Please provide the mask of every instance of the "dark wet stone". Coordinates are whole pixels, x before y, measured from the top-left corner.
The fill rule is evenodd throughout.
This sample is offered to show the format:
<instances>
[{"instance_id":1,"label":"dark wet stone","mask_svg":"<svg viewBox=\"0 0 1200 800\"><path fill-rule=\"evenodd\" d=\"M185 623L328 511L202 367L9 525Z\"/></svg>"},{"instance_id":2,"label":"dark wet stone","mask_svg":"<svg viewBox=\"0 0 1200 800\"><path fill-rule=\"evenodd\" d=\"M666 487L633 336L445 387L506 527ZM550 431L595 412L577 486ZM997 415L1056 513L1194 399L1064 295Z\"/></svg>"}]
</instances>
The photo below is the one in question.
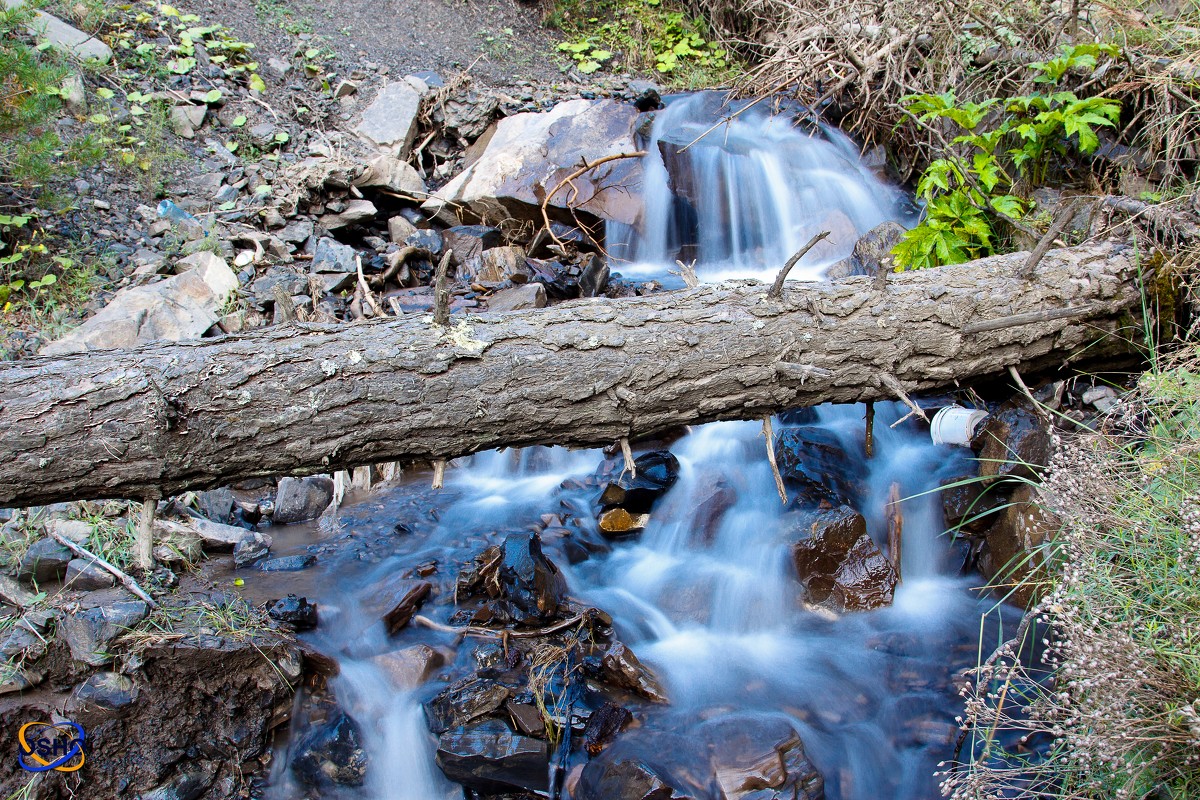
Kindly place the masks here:
<instances>
[{"instance_id":1,"label":"dark wet stone","mask_svg":"<svg viewBox=\"0 0 1200 800\"><path fill-rule=\"evenodd\" d=\"M84 591L88 591L112 587L116 581L114 576L94 561L88 559L74 558L68 564L64 580L65 585L73 589Z\"/></svg>"},{"instance_id":2,"label":"dark wet stone","mask_svg":"<svg viewBox=\"0 0 1200 800\"><path fill-rule=\"evenodd\" d=\"M674 485L678 478L679 468L678 460L668 451L654 451L635 458L636 476L631 476L627 473L617 480L608 484L600 497L600 504L605 507L621 507L634 514L649 513L656 502Z\"/></svg>"},{"instance_id":3,"label":"dark wet stone","mask_svg":"<svg viewBox=\"0 0 1200 800\"><path fill-rule=\"evenodd\" d=\"M501 707L511 695L509 688L491 679L472 675L453 684L430 700L423 704L428 726L436 734L441 734L452 728L464 725Z\"/></svg>"},{"instance_id":4,"label":"dark wet stone","mask_svg":"<svg viewBox=\"0 0 1200 800\"><path fill-rule=\"evenodd\" d=\"M1056 535L1059 525L1055 519L1044 511L1036 487L1023 483L1012 492L1007 505L989 520L994 522L983 535L984 545L980 553L978 564L979 570L990 585L994 585L998 594L1019 605L1028 606L1039 597L1039 588L1046 581L1030 580L1042 567L1045 557L1043 546Z\"/></svg>"},{"instance_id":5,"label":"dark wet stone","mask_svg":"<svg viewBox=\"0 0 1200 800\"><path fill-rule=\"evenodd\" d=\"M561 572L543 553L538 535L532 532L512 533L504 540L498 573L504 609L517 624L532 624L556 619L564 608L566 584Z\"/></svg>"},{"instance_id":6,"label":"dark wet stone","mask_svg":"<svg viewBox=\"0 0 1200 800\"><path fill-rule=\"evenodd\" d=\"M218 768L209 763L195 765L180 771L175 777L151 791L137 796L137 800L200 800L212 785Z\"/></svg>"},{"instance_id":7,"label":"dark wet stone","mask_svg":"<svg viewBox=\"0 0 1200 800\"><path fill-rule=\"evenodd\" d=\"M298 631L310 630L318 626L318 614L317 605L293 594L289 594L285 598L275 601L268 610L268 615L273 619L291 625Z\"/></svg>"},{"instance_id":8,"label":"dark wet stone","mask_svg":"<svg viewBox=\"0 0 1200 800\"><path fill-rule=\"evenodd\" d=\"M382 593L383 604L390 607L383 613L382 620L390 636L407 626L413 616L431 594L432 588L431 584L425 581L395 581Z\"/></svg>"},{"instance_id":9,"label":"dark wet stone","mask_svg":"<svg viewBox=\"0 0 1200 800\"><path fill-rule=\"evenodd\" d=\"M334 488L332 479L324 476L310 476L302 478L284 478L280 480L276 496L272 521L276 524L286 524L317 519L332 500Z\"/></svg>"},{"instance_id":10,"label":"dark wet stone","mask_svg":"<svg viewBox=\"0 0 1200 800\"><path fill-rule=\"evenodd\" d=\"M439 740L436 757L437 764L449 779L482 792L494 793L512 790L543 792L548 789L549 760L546 741L513 733L503 721L490 720L475 725L455 728L444 733Z\"/></svg>"},{"instance_id":11,"label":"dark wet stone","mask_svg":"<svg viewBox=\"0 0 1200 800\"><path fill-rule=\"evenodd\" d=\"M590 253L584 260L582 271L578 280L580 294L584 297L596 297L602 295L607 287L610 275L610 271L606 259Z\"/></svg>"},{"instance_id":12,"label":"dark wet stone","mask_svg":"<svg viewBox=\"0 0 1200 800\"><path fill-rule=\"evenodd\" d=\"M304 784L315 787L322 787L332 785L359 786L363 784L368 764L367 755L362 745L362 735L357 724L348 716L340 712L335 717L305 733L297 746L291 765L294 775Z\"/></svg>"},{"instance_id":13,"label":"dark wet stone","mask_svg":"<svg viewBox=\"0 0 1200 800\"><path fill-rule=\"evenodd\" d=\"M299 571L307 568L316 563L317 559L314 554L299 554L266 560L259 563L258 569L262 571Z\"/></svg>"},{"instance_id":14,"label":"dark wet stone","mask_svg":"<svg viewBox=\"0 0 1200 800\"><path fill-rule=\"evenodd\" d=\"M706 722L699 730L700 737L708 746L717 783L725 800L784 800L823 800L825 781L807 757L800 737L789 721L780 716L764 716L746 713L728 715Z\"/></svg>"},{"instance_id":15,"label":"dark wet stone","mask_svg":"<svg viewBox=\"0 0 1200 800\"><path fill-rule=\"evenodd\" d=\"M641 112L647 112L656 110L662 107L662 101L659 87L648 81L631 81L628 87L630 95L630 102Z\"/></svg>"},{"instance_id":16,"label":"dark wet stone","mask_svg":"<svg viewBox=\"0 0 1200 800\"><path fill-rule=\"evenodd\" d=\"M268 556L272 541L269 536L257 531L250 531L234 545L233 554L235 568L240 568L248 566Z\"/></svg>"},{"instance_id":17,"label":"dark wet stone","mask_svg":"<svg viewBox=\"0 0 1200 800\"><path fill-rule=\"evenodd\" d=\"M537 738L545 738L545 721L537 707L531 703L519 703L509 700L504 707L507 714L512 721L519 733Z\"/></svg>"},{"instance_id":18,"label":"dark wet stone","mask_svg":"<svg viewBox=\"0 0 1200 800\"><path fill-rule=\"evenodd\" d=\"M824 500L836 505L852 501L859 496L858 484L860 477L853 465L858 461L849 457L835 435L826 429L809 426L783 429L776 441L775 452L780 472L790 490L789 494L800 504L810 504Z\"/></svg>"},{"instance_id":19,"label":"dark wet stone","mask_svg":"<svg viewBox=\"0 0 1200 800\"><path fill-rule=\"evenodd\" d=\"M824 511L808 512L798 515L799 532L805 537L793 546L793 559L799 579L804 584L807 601L836 610L863 610L890 605L898 577L891 562L880 550L867 533L864 518L852 509L842 506Z\"/></svg>"},{"instance_id":20,"label":"dark wet stone","mask_svg":"<svg viewBox=\"0 0 1200 800\"><path fill-rule=\"evenodd\" d=\"M133 681L127 676L113 672L100 672L94 674L76 688L73 694L74 699L81 704L97 707L108 710L115 710L132 704L137 696L137 689Z\"/></svg>"},{"instance_id":21,"label":"dark wet stone","mask_svg":"<svg viewBox=\"0 0 1200 800\"><path fill-rule=\"evenodd\" d=\"M110 663L114 657L109 654L111 642L147 616L149 610L147 604L139 600L115 602L66 615L59 620L57 632L59 637L66 642L74 659L93 666L99 666Z\"/></svg>"},{"instance_id":22,"label":"dark wet stone","mask_svg":"<svg viewBox=\"0 0 1200 800\"><path fill-rule=\"evenodd\" d=\"M1039 476L1041 469L1045 467L1052 452L1051 436L1048 425L1029 409L1018 406L1006 406L988 418L973 440L972 446L979 454L981 475L985 477L1013 477L1033 480Z\"/></svg>"},{"instance_id":23,"label":"dark wet stone","mask_svg":"<svg viewBox=\"0 0 1200 800\"><path fill-rule=\"evenodd\" d=\"M65 574L69 564L75 557L71 550L48 536L33 543L22 558L18 570L18 579L42 583L61 579Z\"/></svg>"},{"instance_id":24,"label":"dark wet stone","mask_svg":"<svg viewBox=\"0 0 1200 800\"><path fill-rule=\"evenodd\" d=\"M722 475L710 473L698 478L694 495L695 500L693 529L706 544L711 544L715 539L726 513L737 501L737 494Z\"/></svg>"},{"instance_id":25,"label":"dark wet stone","mask_svg":"<svg viewBox=\"0 0 1200 800\"><path fill-rule=\"evenodd\" d=\"M650 670L642 664L630 648L619 642L614 642L601 658L601 679L617 687L630 691L655 703L665 703L669 702L658 680Z\"/></svg>"},{"instance_id":26,"label":"dark wet stone","mask_svg":"<svg viewBox=\"0 0 1200 800\"><path fill-rule=\"evenodd\" d=\"M296 645L300 652L302 659L302 665L305 673L318 675L326 678L338 676L340 667L336 659L322 652L309 642L297 638Z\"/></svg>"},{"instance_id":27,"label":"dark wet stone","mask_svg":"<svg viewBox=\"0 0 1200 800\"><path fill-rule=\"evenodd\" d=\"M495 570L499 562L502 552L500 546L491 546L475 556L472 561L462 567L456 579L456 597L461 598L468 598L485 593L485 583L487 579Z\"/></svg>"},{"instance_id":28,"label":"dark wet stone","mask_svg":"<svg viewBox=\"0 0 1200 800\"><path fill-rule=\"evenodd\" d=\"M587 763L581 774L578 786L573 796L574 800L711 800L717 800L709 789L711 780L710 769L693 739L665 734L650 733L637 737L623 736Z\"/></svg>"},{"instance_id":29,"label":"dark wet stone","mask_svg":"<svg viewBox=\"0 0 1200 800\"><path fill-rule=\"evenodd\" d=\"M948 529L958 528L963 534L979 534L995 521L992 513L1006 502L1006 492L998 491L999 487L991 486L971 475L963 475L944 481L940 492L945 523Z\"/></svg>"},{"instance_id":30,"label":"dark wet stone","mask_svg":"<svg viewBox=\"0 0 1200 800\"><path fill-rule=\"evenodd\" d=\"M630 710L607 701L603 706L591 714L584 730L584 746L587 753L591 756L599 755L627 725L632 721L633 717Z\"/></svg>"}]
</instances>

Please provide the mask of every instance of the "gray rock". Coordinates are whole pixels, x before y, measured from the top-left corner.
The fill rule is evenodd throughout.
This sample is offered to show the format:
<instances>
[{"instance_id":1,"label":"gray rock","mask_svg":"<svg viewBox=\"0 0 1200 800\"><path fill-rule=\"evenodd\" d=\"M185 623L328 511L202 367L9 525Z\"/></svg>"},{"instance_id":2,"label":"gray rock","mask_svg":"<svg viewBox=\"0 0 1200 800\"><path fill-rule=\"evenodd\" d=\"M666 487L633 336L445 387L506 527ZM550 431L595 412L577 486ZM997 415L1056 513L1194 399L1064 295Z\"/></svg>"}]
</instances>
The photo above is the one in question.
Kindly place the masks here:
<instances>
[{"instance_id":1,"label":"gray rock","mask_svg":"<svg viewBox=\"0 0 1200 800\"><path fill-rule=\"evenodd\" d=\"M328 230L333 231L352 225L373 220L378 212L376 206L368 200L356 199L347 203L345 209L338 213L323 215L320 219L320 224Z\"/></svg>"},{"instance_id":2,"label":"gray rock","mask_svg":"<svg viewBox=\"0 0 1200 800\"><path fill-rule=\"evenodd\" d=\"M482 255L481 264L478 274L478 279L489 282L498 282L509 280L515 283L525 283L533 276L525 257L524 248L512 246L500 246L485 250Z\"/></svg>"},{"instance_id":3,"label":"gray rock","mask_svg":"<svg viewBox=\"0 0 1200 800\"><path fill-rule=\"evenodd\" d=\"M288 62L276 57L270 57L266 63L266 72L277 79L281 80L285 79L291 70L291 66Z\"/></svg>"},{"instance_id":4,"label":"gray rock","mask_svg":"<svg viewBox=\"0 0 1200 800\"><path fill-rule=\"evenodd\" d=\"M176 274L182 274L194 269L198 269L206 273L210 270L220 273L223 268L228 270L229 266L225 260L211 251L204 250L181 258L175 262L173 269Z\"/></svg>"},{"instance_id":5,"label":"gray rock","mask_svg":"<svg viewBox=\"0 0 1200 800\"><path fill-rule=\"evenodd\" d=\"M279 144L275 136L280 133L282 129L272 123L264 122L250 127L247 132L253 143L259 147L264 149L273 147Z\"/></svg>"},{"instance_id":6,"label":"gray rock","mask_svg":"<svg viewBox=\"0 0 1200 800\"><path fill-rule=\"evenodd\" d=\"M354 185L361 188L383 189L420 198L426 193L426 186L419 174L408 162L385 154L380 154L371 161L362 175L354 181Z\"/></svg>"},{"instance_id":7,"label":"gray rock","mask_svg":"<svg viewBox=\"0 0 1200 800\"><path fill-rule=\"evenodd\" d=\"M605 156L638 150L634 136L639 114L632 105L609 100L596 101L578 100L559 104L549 113L520 113L501 120L480 159L440 189L422 208L434 215L461 209L476 217L494 222L509 219L541 221L541 195L576 169L582 158L590 163ZM641 168L639 159L625 159L611 162L576 179L575 209L591 216L635 225L641 210L639 195ZM560 192L551 200L550 209L566 215L567 192ZM625 186L625 191L611 191L613 185Z\"/></svg>"},{"instance_id":8,"label":"gray rock","mask_svg":"<svg viewBox=\"0 0 1200 800\"><path fill-rule=\"evenodd\" d=\"M493 312L501 312L541 308L546 306L547 300L545 288L541 283L529 283L497 292L488 301L488 309Z\"/></svg>"},{"instance_id":9,"label":"gray rock","mask_svg":"<svg viewBox=\"0 0 1200 800\"><path fill-rule=\"evenodd\" d=\"M54 518L47 521L45 527L48 534L56 534L78 544L83 544L91 535L94 527L87 521L58 518Z\"/></svg>"},{"instance_id":10,"label":"gray rock","mask_svg":"<svg viewBox=\"0 0 1200 800\"><path fill-rule=\"evenodd\" d=\"M322 237L318 241L311 264L311 271L319 273L356 273L357 267L356 259L357 251L352 247L340 243L330 237Z\"/></svg>"},{"instance_id":11,"label":"gray rock","mask_svg":"<svg viewBox=\"0 0 1200 800\"><path fill-rule=\"evenodd\" d=\"M94 561L88 559L74 558L68 563L64 583L69 588L85 591L107 588L115 585L115 579L113 575L101 567Z\"/></svg>"},{"instance_id":12,"label":"gray rock","mask_svg":"<svg viewBox=\"0 0 1200 800\"><path fill-rule=\"evenodd\" d=\"M218 768L210 762L201 762L180 771L172 778L149 792L137 796L137 800L199 800L212 785ZM224 792L216 791L216 796L226 796Z\"/></svg>"},{"instance_id":13,"label":"gray rock","mask_svg":"<svg viewBox=\"0 0 1200 800\"><path fill-rule=\"evenodd\" d=\"M602 295L608 284L610 271L606 260L593 254L588 256L588 259L579 278L580 293L584 297L596 297Z\"/></svg>"},{"instance_id":14,"label":"gray rock","mask_svg":"<svg viewBox=\"0 0 1200 800\"><path fill-rule=\"evenodd\" d=\"M240 189L230 185L224 185L212 197L213 203L222 204L230 202L234 202L240 197Z\"/></svg>"},{"instance_id":15,"label":"gray rock","mask_svg":"<svg viewBox=\"0 0 1200 800\"><path fill-rule=\"evenodd\" d=\"M274 290L276 285L282 285L285 292L289 297L302 293L308 289L308 280L306 276L281 266L274 266L267 269L265 274L254 281L250 288L256 302L261 305L274 304Z\"/></svg>"},{"instance_id":16,"label":"gray rock","mask_svg":"<svg viewBox=\"0 0 1200 800\"><path fill-rule=\"evenodd\" d=\"M272 541L269 536L260 532L248 532L234 547L233 552L235 568L240 568L248 566L268 556Z\"/></svg>"},{"instance_id":17,"label":"gray rock","mask_svg":"<svg viewBox=\"0 0 1200 800\"><path fill-rule=\"evenodd\" d=\"M7 661L17 661L23 659L33 661L46 649L42 638L29 628L22 626L13 626L7 631L0 634L0 657Z\"/></svg>"},{"instance_id":18,"label":"gray rock","mask_svg":"<svg viewBox=\"0 0 1200 800\"><path fill-rule=\"evenodd\" d=\"M218 489L199 492L195 495L197 508L207 519L220 524L227 524L231 521L235 500L231 489L222 487Z\"/></svg>"},{"instance_id":19,"label":"gray rock","mask_svg":"<svg viewBox=\"0 0 1200 800\"><path fill-rule=\"evenodd\" d=\"M48 537L39 540L30 547L22 558L18 570L18 579L40 583L61 579L66 572L70 562L74 557L72 551L53 539Z\"/></svg>"},{"instance_id":20,"label":"gray rock","mask_svg":"<svg viewBox=\"0 0 1200 800\"><path fill-rule=\"evenodd\" d=\"M302 478L287 477L280 480L277 492L272 520L276 524L286 524L315 519L322 513L332 500L334 488L332 479L324 476L311 476Z\"/></svg>"},{"instance_id":21,"label":"gray rock","mask_svg":"<svg viewBox=\"0 0 1200 800\"><path fill-rule=\"evenodd\" d=\"M894 259L891 253L892 248L900 241L907 230L901 225L891 220L877 226L858 238L851 255L828 268L825 274L826 279L832 280L853 275L863 275L874 276L882 272L891 271L894 265Z\"/></svg>"},{"instance_id":22,"label":"gray rock","mask_svg":"<svg viewBox=\"0 0 1200 800\"><path fill-rule=\"evenodd\" d=\"M444 248L444 241L442 235L437 231L429 229L420 229L409 235L405 240L405 244L425 249L431 252L435 257L440 255Z\"/></svg>"},{"instance_id":23,"label":"gray rock","mask_svg":"<svg viewBox=\"0 0 1200 800\"><path fill-rule=\"evenodd\" d=\"M365 109L355 130L359 136L392 156L404 160L408 158L416 132L422 96L422 92L410 82L402 80L389 83L380 90L371 104Z\"/></svg>"},{"instance_id":24,"label":"gray rock","mask_svg":"<svg viewBox=\"0 0 1200 800\"><path fill-rule=\"evenodd\" d=\"M189 105L178 105L173 107L170 114L170 125L174 133L186 139L194 138L196 130L203 125L208 110L206 105Z\"/></svg>"},{"instance_id":25,"label":"gray rock","mask_svg":"<svg viewBox=\"0 0 1200 800\"><path fill-rule=\"evenodd\" d=\"M57 355L101 349L126 348L157 340L179 341L199 338L217 322L219 311L230 293L238 288L237 276L222 262L195 269L150 285L123 289L116 294L105 308L64 337L44 346L40 352L45 355Z\"/></svg>"},{"instance_id":26,"label":"gray rock","mask_svg":"<svg viewBox=\"0 0 1200 800\"><path fill-rule=\"evenodd\" d=\"M116 710L131 705L136 699L138 690L131 678L116 672L99 672L92 675L74 690L72 698L76 707L81 708L89 706L96 707L106 710Z\"/></svg>"},{"instance_id":27,"label":"gray rock","mask_svg":"<svg viewBox=\"0 0 1200 800\"><path fill-rule=\"evenodd\" d=\"M448 97L433 110L432 116L435 123L448 133L465 142L471 142L485 135L499 111L499 98L494 92L471 89L465 92Z\"/></svg>"},{"instance_id":28,"label":"gray rock","mask_svg":"<svg viewBox=\"0 0 1200 800\"><path fill-rule=\"evenodd\" d=\"M83 116L87 114L88 108L86 93L83 81L80 75L76 73L72 73L63 80L60 88L62 100L68 112L76 116Z\"/></svg>"},{"instance_id":29,"label":"gray rock","mask_svg":"<svg viewBox=\"0 0 1200 800\"><path fill-rule=\"evenodd\" d=\"M301 554L271 559L261 562L258 567L259 571L276 572L288 572L304 570L316 563L316 556L311 554Z\"/></svg>"},{"instance_id":30,"label":"gray rock","mask_svg":"<svg viewBox=\"0 0 1200 800\"><path fill-rule=\"evenodd\" d=\"M108 649L112 641L148 615L148 604L137 600L121 601L63 616L58 625L58 636L66 642L74 659L93 666L101 666L114 660Z\"/></svg>"},{"instance_id":31,"label":"gray rock","mask_svg":"<svg viewBox=\"0 0 1200 800\"><path fill-rule=\"evenodd\" d=\"M101 41L53 16L37 10L34 19L28 26L29 32L39 39L82 60L93 60L103 63L110 61L113 54L111 49ZM25 6L23 0L3 0L5 8L11 9Z\"/></svg>"},{"instance_id":32,"label":"gray rock","mask_svg":"<svg viewBox=\"0 0 1200 800\"><path fill-rule=\"evenodd\" d=\"M277 234L278 238L285 242L297 244L301 244L307 240L313 235L314 229L314 223L310 220L293 220L285 225Z\"/></svg>"},{"instance_id":33,"label":"gray rock","mask_svg":"<svg viewBox=\"0 0 1200 800\"><path fill-rule=\"evenodd\" d=\"M388 225L389 237L392 242L399 244L404 244L410 235L417 233L417 227L403 216L398 215L391 217L388 221Z\"/></svg>"}]
</instances>

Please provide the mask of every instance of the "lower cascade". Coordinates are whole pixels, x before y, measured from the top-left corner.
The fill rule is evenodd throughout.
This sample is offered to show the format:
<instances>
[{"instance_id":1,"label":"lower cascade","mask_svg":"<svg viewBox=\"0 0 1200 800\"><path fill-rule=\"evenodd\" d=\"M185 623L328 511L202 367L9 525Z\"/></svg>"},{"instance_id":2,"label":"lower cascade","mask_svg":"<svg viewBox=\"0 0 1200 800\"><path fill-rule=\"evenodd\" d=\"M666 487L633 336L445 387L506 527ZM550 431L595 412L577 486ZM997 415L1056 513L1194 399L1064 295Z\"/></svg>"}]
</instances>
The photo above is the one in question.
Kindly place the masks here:
<instances>
[{"instance_id":1,"label":"lower cascade","mask_svg":"<svg viewBox=\"0 0 1200 800\"><path fill-rule=\"evenodd\" d=\"M975 665L983 604L970 590L980 581L959 574L968 554L944 531L939 486L965 472L966 450L932 444L927 430L911 422L890 428L908 409L879 403L869 453L862 405L792 411L775 420L773 448L783 486L777 488L760 422L713 423L638 448L636 459L545 447L480 454L451 463L439 490L422 473L344 506L331 534L296 525L275 534L275 550L320 556L315 567L299 573L256 573L246 588L266 599L291 594L289 610L314 604L321 623L304 636L326 664L322 678L297 698L289 740L279 744L268 795L277 800L311 796L403 800L489 796L615 800L916 799L936 795L936 767L954 748L961 671ZM815 233L831 231L791 277L816 279L874 226L904 220L905 198L864 166L850 140L832 128L746 104L729 107L719 125L720 94L675 97L658 114L646 138L641 222L607 227L610 264L627 274L664 277L670 263L692 262L701 281L748 277L771 280L779 266Z\"/></svg>"}]
</instances>

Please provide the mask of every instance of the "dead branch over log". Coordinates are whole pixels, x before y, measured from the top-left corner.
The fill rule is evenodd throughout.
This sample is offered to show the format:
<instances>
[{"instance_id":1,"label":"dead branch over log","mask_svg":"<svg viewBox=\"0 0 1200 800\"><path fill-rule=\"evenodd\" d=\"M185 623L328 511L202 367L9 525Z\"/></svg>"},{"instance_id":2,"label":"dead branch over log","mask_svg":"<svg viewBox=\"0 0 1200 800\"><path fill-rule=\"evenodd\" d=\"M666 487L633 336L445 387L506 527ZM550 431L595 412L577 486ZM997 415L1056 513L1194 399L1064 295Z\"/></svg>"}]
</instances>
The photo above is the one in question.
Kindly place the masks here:
<instances>
[{"instance_id":1,"label":"dead branch over log","mask_svg":"<svg viewBox=\"0 0 1200 800\"><path fill-rule=\"evenodd\" d=\"M0 373L0 506L25 506L71 499L163 496L253 477L320 472L395 460L450 458L489 448L543 444L591 447L720 419L758 419L783 409L822 403L888 399L895 393L877 377L891 375L906 394L915 395L1020 364L1025 370L1123 348L1113 331L1141 306L1131 248L1100 244L1049 252L1029 282L1014 276L1029 254L1012 254L963 265L896 275L880 289L863 276L832 283L790 285L777 300L757 281L714 285L638 298L581 300L535 311L464 317L441 327L422 314L342 326L300 322L239 336L4 363Z\"/></svg>"}]
</instances>

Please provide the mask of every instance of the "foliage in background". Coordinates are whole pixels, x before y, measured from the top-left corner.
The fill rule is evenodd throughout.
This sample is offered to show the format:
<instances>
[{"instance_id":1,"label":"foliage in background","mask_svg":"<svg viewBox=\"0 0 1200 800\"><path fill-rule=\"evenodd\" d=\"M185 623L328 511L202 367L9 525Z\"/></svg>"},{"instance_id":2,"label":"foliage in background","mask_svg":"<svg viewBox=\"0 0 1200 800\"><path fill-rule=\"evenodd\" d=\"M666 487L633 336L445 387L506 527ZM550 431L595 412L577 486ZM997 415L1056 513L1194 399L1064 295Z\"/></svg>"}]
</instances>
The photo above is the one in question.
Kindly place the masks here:
<instances>
[{"instance_id":1,"label":"foliage in background","mask_svg":"<svg viewBox=\"0 0 1200 800\"><path fill-rule=\"evenodd\" d=\"M648 0L642 3L631 0L604 0L594 3L577 0L554 0L545 18L546 24L563 32L568 38L558 46L559 51L572 58L581 73L588 74L604 68L616 68L655 71L667 84L688 88L716 85L730 80L733 76L734 61L723 45L715 41L712 33L702 19L691 16L683 8L670 5L671 0Z\"/></svg>"},{"instance_id":2,"label":"foliage in background","mask_svg":"<svg viewBox=\"0 0 1200 800\"><path fill-rule=\"evenodd\" d=\"M1092 154L1100 144L1097 128L1115 128L1120 115L1120 103L1102 96L1080 97L1074 92L1057 88L1068 72L1094 74L1100 55L1116 58L1119 54L1117 47L1092 44L1065 48L1059 57L1029 65L1040 91L1004 98L991 97L979 102L958 101L953 93L909 95L901 100L910 119L936 137L935 157L918 181L917 192L926 205L923 221L907 233L894 250L898 271L963 262L996 253L1006 225L1022 220L1032 205L1025 199L1033 189L1069 172L1075 153Z\"/></svg>"},{"instance_id":3,"label":"foliage in background","mask_svg":"<svg viewBox=\"0 0 1200 800\"><path fill-rule=\"evenodd\" d=\"M944 773L943 793L960 800L1002 796L1012 798L1188 798L1200 792L1200 561L1200 349L1191 344L1180 358L1146 372L1132 398L1106 421L1102 430L1064 447L1054 459L1042 487L1042 504L1063 523L1052 553L1051 592L1033 612L1046 645L1044 664L1016 660L1019 641L1001 651L1001 657L980 670L968 692L966 728L970 734L963 764Z\"/></svg>"}]
</instances>

